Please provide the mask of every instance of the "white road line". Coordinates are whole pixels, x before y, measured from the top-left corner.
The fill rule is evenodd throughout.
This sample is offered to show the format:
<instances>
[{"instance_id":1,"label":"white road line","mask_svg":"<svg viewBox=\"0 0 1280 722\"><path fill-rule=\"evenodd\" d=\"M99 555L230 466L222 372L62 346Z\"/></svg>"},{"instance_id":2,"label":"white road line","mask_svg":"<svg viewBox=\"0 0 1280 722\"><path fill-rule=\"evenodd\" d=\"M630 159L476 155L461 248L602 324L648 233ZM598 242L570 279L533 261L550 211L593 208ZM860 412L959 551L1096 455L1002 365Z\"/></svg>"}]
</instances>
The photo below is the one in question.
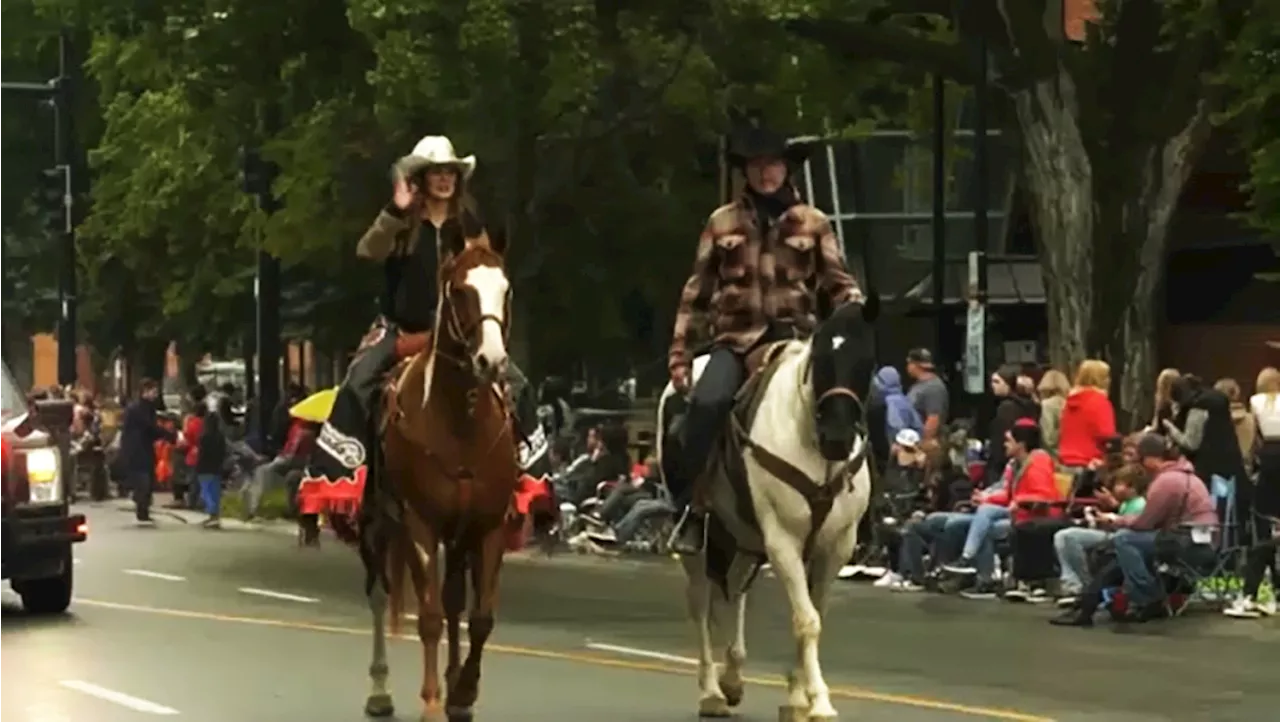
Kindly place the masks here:
<instances>
[{"instance_id":1,"label":"white road line","mask_svg":"<svg viewBox=\"0 0 1280 722\"><path fill-rule=\"evenodd\" d=\"M303 603L320 603L318 598L304 596L251 587L241 587L237 589L240 593Z\"/></svg>"},{"instance_id":2,"label":"white road line","mask_svg":"<svg viewBox=\"0 0 1280 722\"><path fill-rule=\"evenodd\" d=\"M182 576L163 573L140 569L124 569L124 573L137 576L175 582L186 581L186 577Z\"/></svg>"},{"instance_id":3,"label":"white road line","mask_svg":"<svg viewBox=\"0 0 1280 722\"><path fill-rule=\"evenodd\" d=\"M585 645L587 649L595 651L609 652L631 656L653 659L693 666L698 665L698 660L692 658L660 652L624 646L602 643L597 643L588 641Z\"/></svg>"},{"instance_id":4,"label":"white road line","mask_svg":"<svg viewBox=\"0 0 1280 722\"><path fill-rule=\"evenodd\" d=\"M175 715L179 714L178 710L120 692L79 680L64 680L59 682L60 686L70 689L125 707L141 712L158 715Z\"/></svg>"}]
</instances>

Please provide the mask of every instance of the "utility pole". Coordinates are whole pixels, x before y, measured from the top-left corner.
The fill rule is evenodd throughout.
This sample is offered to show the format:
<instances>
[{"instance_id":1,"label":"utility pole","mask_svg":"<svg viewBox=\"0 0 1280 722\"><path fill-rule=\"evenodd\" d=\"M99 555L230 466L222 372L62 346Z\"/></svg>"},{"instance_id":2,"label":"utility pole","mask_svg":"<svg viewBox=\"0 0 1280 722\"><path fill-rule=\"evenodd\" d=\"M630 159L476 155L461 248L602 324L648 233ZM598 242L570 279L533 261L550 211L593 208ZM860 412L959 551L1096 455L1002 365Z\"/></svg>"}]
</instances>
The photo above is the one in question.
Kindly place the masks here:
<instances>
[{"instance_id":1,"label":"utility pole","mask_svg":"<svg viewBox=\"0 0 1280 722\"><path fill-rule=\"evenodd\" d=\"M73 47L70 31L65 29L59 35L59 68L57 77L44 83L3 82L3 91L35 96L52 107L54 114L54 165L42 172L44 177L40 184L48 197L41 199L49 216L49 227L60 240L58 257L59 263L58 286L59 314L57 329L58 350L57 365L58 383L63 386L75 383L77 374L76 361L77 291L75 226L78 219L74 203L77 192L84 189L78 187L77 156L74 140L73 111L74 107Z\"/></svg>"},{"instance_id":2,"label":"utility pole","mask_svg":"<svg viewBox=\"0 0 1280 722\"><path fill-rule=\"evenodd\" d=\"M974 246L969 265L970 295L968 304L966 342L965 388L968 393L981 396L986 390L985 354L986 350L986 310L988 298L989 210L988 95L988 51L985 39L980 34L977 43L977 81L974 87L974 171L975 175Z\"/></svg>"},{"instance_id":3,"label":"utility pole","mask_svg":"<svg viewBox=\"0 0 1280 722\"><path fill-rule=\"evenodd\" d=\"M56 131L55 164L64 171L64 223L61 236L61 264L59 278L58 374L59 384L64 386L74 384L77 376L77 274L75 224L78 220L74 205L75 189L75 158L73 116L73 77L72 42L69 30L63 29L59 38L59 72L54 100Z\"/></svg>"},{"instance_id":4,"label":"utility pole","mask_svg":"<svg viewBox=\"0 0 1280 722\"><path fill-rule=\"evenodd\" d=\"M935 335L934 354L941 354L946 344L945 280L947 263L946 254L946 148L947 128L945 79L936 73L932 79L933 124L932 147L932 284L933 310L935 318Z\"/></svg>"},{"instance_id":5,"label":"utility pole","mask_svg":"<svg viewBox=\"0 0 1280 722\"><path fill-rule=\"evenodd\" d=\"M255 315L258 382L257 387L257 429L264 442L270 427L272 413L280 397L281 322L280 317L280 261L260 246L257 256L257 271L254 284L255 296ZM242 150L244 192L256 197L259 207L270 216L282 207L271 189L280 170L277 165L262 158L256 148L247 147Z\"/></svg>"}]
</instances>

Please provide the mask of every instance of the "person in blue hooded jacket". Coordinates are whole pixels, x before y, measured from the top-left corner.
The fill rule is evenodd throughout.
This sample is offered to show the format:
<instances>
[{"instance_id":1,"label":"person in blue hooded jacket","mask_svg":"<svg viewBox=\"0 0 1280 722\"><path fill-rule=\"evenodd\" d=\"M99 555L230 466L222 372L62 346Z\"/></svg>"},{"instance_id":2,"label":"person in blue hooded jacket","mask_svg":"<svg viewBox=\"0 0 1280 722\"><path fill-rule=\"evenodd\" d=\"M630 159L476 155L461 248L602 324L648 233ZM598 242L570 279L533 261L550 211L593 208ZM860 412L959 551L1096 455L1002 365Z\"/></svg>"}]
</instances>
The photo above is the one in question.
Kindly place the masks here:
<instances>
[{"instance_id":1,"label":"person in blue hooded jacket","mask_svg":"<svg viewBox=\"0 0 1280 722\"><path fill-rule=\"evenodd\" d=\"M923 434L923 421L911 402L904 393L899 372L893 366L885 366L878 370L873 380L873 386L885 408L885 435L887 439L894 440L903 429L910 429Z\"/></svg>"}]
</instances>

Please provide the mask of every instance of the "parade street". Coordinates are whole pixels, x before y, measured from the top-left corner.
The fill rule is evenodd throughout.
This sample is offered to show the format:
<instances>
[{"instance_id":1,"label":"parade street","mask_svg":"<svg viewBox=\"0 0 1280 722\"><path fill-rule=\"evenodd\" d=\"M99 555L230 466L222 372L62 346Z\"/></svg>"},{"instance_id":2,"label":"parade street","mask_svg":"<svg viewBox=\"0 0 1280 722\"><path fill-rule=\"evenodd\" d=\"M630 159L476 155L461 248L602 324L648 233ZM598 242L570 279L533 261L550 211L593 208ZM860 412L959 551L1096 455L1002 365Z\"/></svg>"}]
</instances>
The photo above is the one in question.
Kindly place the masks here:
<instances>
[{"instance_id":1,"label":"parade street","mask_svg":"<svg viewBox=\"0 0 1280 722\"><path fill-rule=\"evenodd\" d=\"M327 537L321 550L299 549L286 529L230 527L210 532L172 515L158 515L158 529L137 529L113 502L89 508L90 540L76 549L76 599L68 616L44 619L25 616L6 589L3 622L3 717L14 722L133 722L167 716L193 722L345 722L362 719L370 644L360 571L354 553ZM1107 624L1091 630L1050 628L1047 608L889 592L854 583L840 583L823 629L823 662L838 711L848 720L1261 720L1276 708L1275 667L1280 628L1205 615L1118 632ZM477 719L513 722L694 720L696 689L691 666L692 638L684 611L681 581L675 562L517 556L505 567L498 625L486 656ZM749 617L747 694L738 719L772 721L783 698L780 673L792 650L787 609L773 578L759 581ZM418 719L421 652L411 623L389 647L397 719Z\"/></svg>"}]
</instances>

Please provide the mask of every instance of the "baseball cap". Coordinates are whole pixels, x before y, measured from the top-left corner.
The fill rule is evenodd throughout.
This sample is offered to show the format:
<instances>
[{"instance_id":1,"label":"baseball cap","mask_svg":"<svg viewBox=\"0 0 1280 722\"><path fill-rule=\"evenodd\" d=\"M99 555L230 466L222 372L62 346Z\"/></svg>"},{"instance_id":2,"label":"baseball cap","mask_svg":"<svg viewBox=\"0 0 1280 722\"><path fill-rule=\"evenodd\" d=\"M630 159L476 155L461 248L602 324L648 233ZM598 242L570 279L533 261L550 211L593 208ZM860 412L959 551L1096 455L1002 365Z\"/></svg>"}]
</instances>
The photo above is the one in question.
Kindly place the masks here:
<instances>
[{"instance_id":1,"label":"baseball cap","mask_svg":"<svg viewBox=\"0 0 1280 722\"><path fill-rule=\"evenodd\" d=\"M898 445L905 448L915 448L919 443L921 439L920 434L912 429L906 428L899 431L896 436L894 441Z\"/></svg>"},{"instance_id":2,"label":"baseball cap","mask_svg":"<svg viewBox=\"0 0 1280 722\"><path fill-rule=\"evenodd\" d=\"M934 364L931 352L927 349L922 347L910 350L907 355L907 362L910 364L916 364L926 368L932 368Z\"/></svg>"},{"instance_id":3,"label":"baseball cap","mask_svg":"<svg viewBox=\"0 0 1280 722\"><path fill-rule=\"evenodd\" d=\"M1145 433L1138 441L1136 449L1139 458L1166 458L1169 448L1168 441L1161 435L1154 433Z\"/></svg>"}]
</instances>

